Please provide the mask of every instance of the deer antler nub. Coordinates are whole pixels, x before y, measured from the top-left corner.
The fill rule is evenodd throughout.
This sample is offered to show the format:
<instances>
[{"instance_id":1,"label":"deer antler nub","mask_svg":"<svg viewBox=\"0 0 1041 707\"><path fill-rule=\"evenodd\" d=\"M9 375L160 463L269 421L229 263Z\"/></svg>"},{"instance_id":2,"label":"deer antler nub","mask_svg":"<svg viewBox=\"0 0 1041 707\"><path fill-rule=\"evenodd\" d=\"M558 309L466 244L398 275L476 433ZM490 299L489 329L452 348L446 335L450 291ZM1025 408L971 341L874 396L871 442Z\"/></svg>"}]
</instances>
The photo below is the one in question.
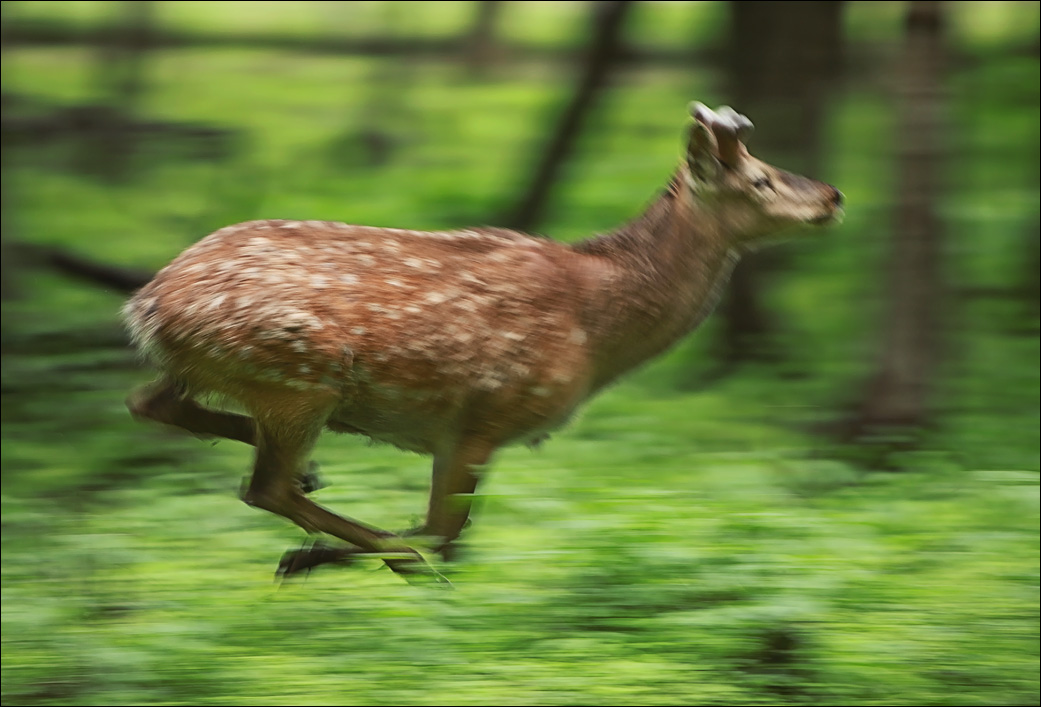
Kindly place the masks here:
<instances>
[{"instance_id":1,"label":"deer antler nub","mask_svg":"<svg viewBox=\"0 0 1041 707\"><path fill-rule=\"evenodd\" d=\"M716 112L699 102L692 102L688 107L691 115L694 119L703 124L711 130L716 139L719 157L725 164L731 165L737 161L745 152L742 144L754 127L751 121L745 116L738 113L729 106L722 106Z\"/></svg>"},{"instance_id":2,"label":"deer antler nub","mask_svg":"<svg viewBox=\"0 0 1041 707\"><path fill-rule=\"evenodd\" d=\"M729 106L722 106L718 111L714 111L702 103L698 102L691 102L688 108L691 116L711 129L716 133L721 132L728 132L735 135L743 141L745 137L753 131L754 125L747 117L737 112Z\"/></svg>"}]
</instances>

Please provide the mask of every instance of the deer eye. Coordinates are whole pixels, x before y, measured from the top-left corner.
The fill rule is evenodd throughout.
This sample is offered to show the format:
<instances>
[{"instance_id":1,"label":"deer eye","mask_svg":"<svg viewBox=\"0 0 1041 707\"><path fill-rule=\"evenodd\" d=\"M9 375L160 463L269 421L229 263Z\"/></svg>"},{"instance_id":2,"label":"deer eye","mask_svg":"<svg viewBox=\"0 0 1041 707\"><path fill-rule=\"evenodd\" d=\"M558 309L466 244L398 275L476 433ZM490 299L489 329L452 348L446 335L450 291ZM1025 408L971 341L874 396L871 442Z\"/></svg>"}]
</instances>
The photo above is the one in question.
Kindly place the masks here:
<instances>
[{"instance_id":1,"label":"deer eye","mask_svg":"<svg viewBox=\"0 0 1041 707\"><path fill-rule=\"evenodd\" d=\"M752 182L752 186L757 189L765 189L769 188L772 189L772 182L768 177L764 176L759 178L758 178Z\"/></svg>"}]
</instances>

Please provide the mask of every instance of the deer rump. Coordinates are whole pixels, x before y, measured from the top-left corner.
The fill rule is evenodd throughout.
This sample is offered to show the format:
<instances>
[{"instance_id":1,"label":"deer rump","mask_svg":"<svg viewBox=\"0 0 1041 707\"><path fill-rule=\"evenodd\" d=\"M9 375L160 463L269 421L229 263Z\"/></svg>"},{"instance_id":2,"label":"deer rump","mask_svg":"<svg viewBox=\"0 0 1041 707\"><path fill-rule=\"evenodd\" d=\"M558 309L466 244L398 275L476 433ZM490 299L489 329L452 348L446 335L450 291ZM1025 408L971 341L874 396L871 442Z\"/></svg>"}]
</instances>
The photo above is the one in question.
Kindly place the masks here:
<instances>
[{"instance_id":1,"label":"deer rump","mask_svg":"<svg viewBox=\"0 0 1041 707\"><path fill-rule=\"evenodd\" d=\"M184 252L131 300L124 312L134 339L155 365L192 397L212 392L238 401L253 415L278 414L293 397L331 397L337 401L325 423L331 430L356 433L409 450L432 454L459 429L481 430L498 444L533 441L566 421L588 389L589 335L569 305L582 299L582 278L574 275L567 248L554 242L500 230L426 232L370 228L330 222L256 221L220 229Z\"/></svg>"}]
</instances>

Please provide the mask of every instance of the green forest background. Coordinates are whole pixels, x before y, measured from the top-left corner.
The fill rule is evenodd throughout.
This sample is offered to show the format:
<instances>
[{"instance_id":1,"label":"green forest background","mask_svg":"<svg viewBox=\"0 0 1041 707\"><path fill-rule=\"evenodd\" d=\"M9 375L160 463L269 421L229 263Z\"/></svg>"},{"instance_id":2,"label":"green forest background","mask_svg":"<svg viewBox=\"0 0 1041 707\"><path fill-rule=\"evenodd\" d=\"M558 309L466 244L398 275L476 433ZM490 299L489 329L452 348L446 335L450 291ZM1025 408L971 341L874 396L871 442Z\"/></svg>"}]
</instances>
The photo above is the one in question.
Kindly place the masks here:
<instances>
[{"instance_id":1,"label":"green forest background","mask_svg":"<svg viewBox=\"0 0 1041 707\"><path fill-rule=\"evenodd\" d=\"M2 696L3 704L1037 704L1039 700L1039 5L1035 2L670 2L19 2L3 6ZM378 564L322 568L305 578L272 582L280 555L305 541L302 531L237 500L250 450L229 441L216 445L130 420L122 399L151 375L130 350L116 314L131 289L190 244L222 225L257 218L319 219L418 229L515 224L569 242L632 218L663 187L681 153L687 102L734 105L757 123L753 154L837 185L848 200L845 223L772 250L739 273L734 295L694 337L590 403L581 417L539 450L506 449L488 475L458 562L437 564L454 589L410 585ZM349 436L326 435L315 455L329 486L317 493L323 504L384 527L407 528L425 507L430 460ZM925 231L906 228L913 207L928 215Z\"/></svg>"}]
</instances>

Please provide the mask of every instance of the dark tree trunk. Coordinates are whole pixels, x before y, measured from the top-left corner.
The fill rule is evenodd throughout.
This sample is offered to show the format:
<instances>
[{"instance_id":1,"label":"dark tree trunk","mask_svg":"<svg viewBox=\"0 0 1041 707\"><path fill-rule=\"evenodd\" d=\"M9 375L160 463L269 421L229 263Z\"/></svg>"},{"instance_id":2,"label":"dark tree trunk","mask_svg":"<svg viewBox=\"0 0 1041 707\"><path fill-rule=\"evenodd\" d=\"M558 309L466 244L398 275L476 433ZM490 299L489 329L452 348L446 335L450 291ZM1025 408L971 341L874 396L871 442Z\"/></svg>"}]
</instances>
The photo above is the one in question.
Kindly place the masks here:
<instances>
[{"instance_id":1,"label":"dark tree trunk","mask_svg":"<svg viewBox=\"0 0 1041 707\"><path fill-rule=\"evenodd\" d=\"M500 0L476 0L476 4L474 22L469 34L464 41L465 61L468 71L474 75L481 75L493 64L497 57L497 41L496 30L504 3Z\"/></svg>"},{"instance_id":2,"label":"dark tree trunk","mask_svg":"<svg viewBox=\"0 0 1041 707\"><path fill-rule=\"evenodd\" d=\"M80 156L81 167L95 174L114 179L126 178L131 171L132 160L136 147L134 120L145 90L145 66L147 52L153 47L155 6L151 0L125 1L119 5L120 15L112 25L98 32L95 78L99 103L90 117L94 130L85 136L84 151Z\"/></svg>"},{"instance_id":3,"label":"dark tree trunk","mask_svg":"<svg viewBox=\"0 0 1041 707\"><path fill-rule=\"evenodd\" d=\"M1041 316L1041 240L1039 236L1041 232L1041 221L1036 214L1033 222L1024 232L1027 256L1024 260L1024 266L1020 285L1021 298L1026 306L1026 314L1030 321L1031 332L1037 330L1039 316Z\"/></svg>"},{"instance_id":4,"label":"dark tree trunk","mask_svg":"<svg viewBox=\"0 0 1041 707\"><path fill-rule=\"evenodd\" d=\"M1033 221L1023 232L1026 256L1023 261L1019 290L1026 309L1026 315L1029 319L1027 330L1036 333L1038 326L1038 319L1041 314L1041 236L1041 216L1035 211ZM1037 193L1039 186L1039 173L1037 161L1038 151L1038 134L1035 130L1033 144L1028 148L1036 158L1030 170L1034 189ZM1036 62L1041 56L1041 38L1036 38L1033 50L1033 57Z\"/></svg>"},{"instance_id":5,"label":"dark tree trunk","mask_svg":"<svg viewBox=\"0 0 1041 707\"><path fill-rule=\"evenodd\" d=\"M355 169L359 167L370 169L384 167L392 163L404 141L404 135L416 136L419 122L410 110L409 85L422 70L422 61L415 55L405 53L397 56L387 54L370 58L367 78L361 88L352 88L348 97L350 103L360 108L358 122L345 126L342 132L330 144L326 154L330 164L338 168ZM414 21L409 3L389 2L380 4L381 36L391 43L405 40ZM339 20L350 22L355 3L345 2L339 4L345 14ZM345 51L349 41L344 40Z\"/></svg>"},{"instance_id":6,"label":"dark tree trunk","mask_svg":"<svg viewBox=\"0 0 1041 707\"><path fill-rule=\"evenodd\" d=\"M764 126L754 137L754 151L768 161L811 176L819 174L822 151L821 137L828 93L842 66L842 2L780 2L742 0L729 3L731 14L728 67L731 84L730 92L736 108ZM762 290L771 269L779 256L776 251L747 256L736 269L721 309L723 329L715 354L720 364L727 368L751 361L775 360L779 355L775 315L765 306Z\"/></svg>"},{"instance_id":7,"label":"dark tree trunk","mask_svg":"<svg viewBox=\"0 0 1041 707\"><path fill-rule=\"evenodd\" d=\"M131 113L135 111L144 92L145 84L144 72L145 54L150 49L155 14L152 0L132 0L122 2L120 8L121 15L112 26L98 35L97 81L100 95L104 96L112 106L124 113Z\"/></svg>"},{"instance_id":8,"label":"dark tree trunk","mask_svg":"<svg viewBox=\"0 0 1041 707\"><path fill-rule=\"evenodd\" d=\"M15 161L12 156L15 145L12 132L8 125L8 111L7 98L4 96L3 115L3 129L0 138L0 299L7 300L15 298L19 290L16 279L19 269L15 250L12 246L16 239L14 177ZM13 3L4 3L0 8L0 33L5 79L11 79L16 33L12 31L14 19Z\"/></svg>"},{"instance_id":9,"label":"dark tree trunk","mask_svg":"<svg viewBox=\"0 0 1041 707\"><path fill-rule=\"evenodd\" d=\"M943 95L941 86L944 61L943 7L938 1L912 1L906 20L906 37L900 69L902 81L898 135L899 161L895 221L887 273L886 306L881 350L845 434L847 438L890 442L895 439L908 444L916 430L930 422L929 395L939 360L939 336L941 329L942 271L942 230L937 211L944 146Z\"/></svg>"},{"instance_id":10,"label":"dark tree trunk","mask_svg":"<svg viewBox=\"0 0 1041 707\"><path fill-rule=\"evenodd\" d=\"M13 164L10 141L5 135L2 139L2 157L0 157L0 215L0 299L5 300L15 299L20 291L16 277L20 270L20 257L14 246L16 237L15 230L15 204Z\"/></svg>"},{"instance_id":11,"label":"dark tree trunk","mask_svg":"<svg viewBox=\"0 0 1041 707\"><path fill-rule=\"evenodd\" d=\"M533 173L531 181L512 213L505 221L506 226L520 230L531 230L541 221L550 193L558 178L561 168L570 155L585 119L593 107L619 53L621 34L625 17L632 4L631 0L610 0L596 3L593 8L592 38L579 79L570 102L561 116L549 144L542 153L542 158Z\"/></svg>"}]
</instances>

